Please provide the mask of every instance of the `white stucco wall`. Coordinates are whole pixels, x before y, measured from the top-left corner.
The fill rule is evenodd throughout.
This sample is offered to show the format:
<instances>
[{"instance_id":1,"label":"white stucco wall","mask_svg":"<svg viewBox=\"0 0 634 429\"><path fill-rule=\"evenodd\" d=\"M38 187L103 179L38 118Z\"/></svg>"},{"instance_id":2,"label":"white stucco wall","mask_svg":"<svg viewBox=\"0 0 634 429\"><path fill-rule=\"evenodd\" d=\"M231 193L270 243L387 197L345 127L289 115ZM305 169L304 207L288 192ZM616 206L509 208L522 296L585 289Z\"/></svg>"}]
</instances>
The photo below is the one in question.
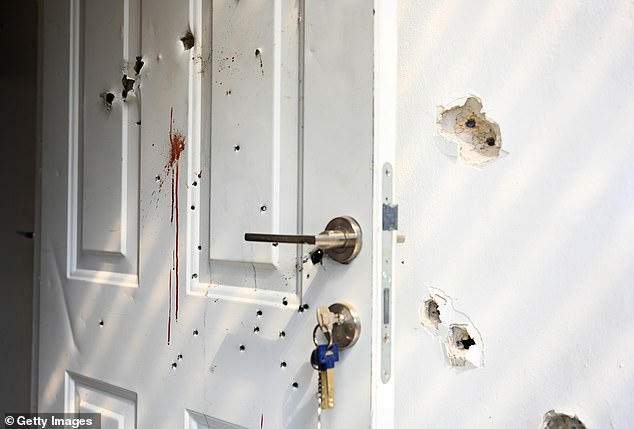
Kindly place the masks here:
<instances>
[{"instance_id":1,"label":"white stucco wall","mask_svg":"<svg viewBox=\"0 0 634 429\"><path fill-rule=\"evenodd\" d=\"M634 1L512 0L484 1L448 0L443 1L403 0L399 2L399 51L397 177L396 201L400 204L399 228L408 238L397 250L395 369L397 428L538 428L545 412L554 409L576 415L590 428L634 428ZM435 124L436 106L473 93L482 98L487 116L500 125L504 148L510 154L481 170L464 166L440 152ZM419 304L429 296L428 287L439 288L454 299L455 308L468 316L483 337L485 367L459 371L447 365L439 343L419 322Z\"/></svg>"}]
</instances>

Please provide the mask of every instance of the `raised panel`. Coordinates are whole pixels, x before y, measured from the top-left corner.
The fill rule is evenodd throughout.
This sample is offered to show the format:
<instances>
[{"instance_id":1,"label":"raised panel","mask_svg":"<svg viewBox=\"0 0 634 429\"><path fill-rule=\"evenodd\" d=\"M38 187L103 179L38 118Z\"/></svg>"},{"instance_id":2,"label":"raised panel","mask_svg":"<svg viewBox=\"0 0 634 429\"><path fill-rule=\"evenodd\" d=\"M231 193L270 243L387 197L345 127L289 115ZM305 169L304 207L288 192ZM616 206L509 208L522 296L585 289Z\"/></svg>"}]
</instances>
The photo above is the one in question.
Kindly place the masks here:
<instances>
[{"instance_id":1,"label":"raised panel","mask_svg":"<svg viewBox=\"0 0 634 429\"><path fill-rule=\"evenodd\" d=\"M185 417L185 429L247 429L242 426L235 425L225 421L209 416L205 414L190 410L186 410Z\"/></svg>"},{"instance_id":2,"label":"raised panel","mask_svg":"<svg viewBox=\"0 0 634 429\"><path fill-rule=\"evenodd\" d=\"M101 429L133 429L137 428L136 419L137 397L135 393L118 387L74 373L68 372L66 376L66 398L65 413L101 413Z\"/></svg>"},{"instance_id":3,"label":"raised panel","mask_svg":"<svg viewBox=\"0 0 634 429\"><path fill-rule=\"evenodd\" d=\"M201 208L190 216L190 253L193 257L189 268L190 292L236 299L259 300L281 303L284 297L293 302L301 283L297 278L298 247L293 245L281 246L243 241L245 232L296 233L301 230L301 190L300 69L300 31L297 2L290 0L260 1L249 2L221 1L213 3L213 10L206 14L204 5L197 9L202 17L210 17L210 24L194 14L193 30L202 40L197 57L210 59L206 70L190 70L191 87L201 89L202 102L195 97L190 100L192 123L200 125L199 140L192 142L191 181L197 185L189 187L191 205Z\"/></svg>"},{"instance_id":4,"label":"raised panel","mask_svg":"<svg viewBox=\"0 0 634 429\"><path fill-rule=\"evenodd\" d=\"M97 0L74 1L72 4L71 96L70 111L71 136L70 165L71 200L69 217L69 272L71 277L100 282L131 286L136 285L138 256L138 165L140 101L134 66L139 49L140 31L140 0L121 0L105 2Z\"/></svg>"}]
</instances>

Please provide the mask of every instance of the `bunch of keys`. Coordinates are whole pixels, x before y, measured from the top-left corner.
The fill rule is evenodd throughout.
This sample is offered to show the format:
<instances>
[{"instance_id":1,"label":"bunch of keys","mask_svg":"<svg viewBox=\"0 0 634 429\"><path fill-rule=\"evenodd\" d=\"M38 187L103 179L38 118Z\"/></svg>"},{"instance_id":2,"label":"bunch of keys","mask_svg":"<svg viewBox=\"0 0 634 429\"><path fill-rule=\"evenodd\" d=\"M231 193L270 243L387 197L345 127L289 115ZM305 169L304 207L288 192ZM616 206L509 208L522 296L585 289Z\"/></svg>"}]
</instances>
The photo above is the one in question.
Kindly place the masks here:
<instances>
[{"instance_id":1,"label":"bunch of keys","mask_svg":"<svg viewBox=\"0 0 634 429\"><path fill-rule=\"evenodd\" d=\"M360 331L360 322L356 311L351 305L340 303L335 303L327 307L317 307L317 324L313 331L313 340L315 347L311 355L311 364L319 373L317 399L318 404L317 411L317 428L321 429L321 411L327 409L334 408L334 364L339 361L339 352L354 345L359 337ZM321 344L317 337L320 330L326 342Z\"/></svg>"}]
</instances>

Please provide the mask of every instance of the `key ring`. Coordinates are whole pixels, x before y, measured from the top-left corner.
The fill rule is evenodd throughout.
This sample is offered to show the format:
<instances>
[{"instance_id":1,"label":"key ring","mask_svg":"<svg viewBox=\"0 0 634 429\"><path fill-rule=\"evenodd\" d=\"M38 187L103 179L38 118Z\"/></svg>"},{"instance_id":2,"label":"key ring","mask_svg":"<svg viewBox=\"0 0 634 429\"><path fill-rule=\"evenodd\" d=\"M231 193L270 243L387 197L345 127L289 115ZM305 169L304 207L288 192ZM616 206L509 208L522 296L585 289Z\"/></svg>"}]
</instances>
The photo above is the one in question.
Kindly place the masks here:
<instances>
[{"instance_id":1,"label":"key ring","mask_svg":"<svg viewBox=\"0 0 634 429\"><path fill-rule=\"evenodd\" d=\"M333 339L331 334L327 331L321 330L328 342L328 346L329 350L332 347L333 343ZM317 332L321 325L317 324L314 329L313 332L313 341L315 346L316 346L320 345L317 339Z\"/></svg>"}]
</instances>

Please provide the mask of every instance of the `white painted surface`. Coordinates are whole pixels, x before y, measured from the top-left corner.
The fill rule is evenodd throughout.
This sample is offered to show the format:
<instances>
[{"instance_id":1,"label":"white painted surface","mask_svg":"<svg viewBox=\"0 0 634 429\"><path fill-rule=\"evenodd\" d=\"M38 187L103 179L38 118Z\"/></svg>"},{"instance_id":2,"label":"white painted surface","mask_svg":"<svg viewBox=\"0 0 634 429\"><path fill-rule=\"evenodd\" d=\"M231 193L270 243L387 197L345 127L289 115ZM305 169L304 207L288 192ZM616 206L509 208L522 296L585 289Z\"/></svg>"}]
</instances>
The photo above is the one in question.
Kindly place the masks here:
<instances>
[{"instance_id":1,"label":"white painted surface","mask_svg":"<svg viewBox=\"0 0 634 429\"><path fill-rule=\"evenodd\" d=\"M396 355L396 424L397 428L537 428L545 412L554 409L577 415L590 428L634 428L634 323L631 309L634 303L634 86L634 6L631 1L565 2L533 1L403 1L399 3L399 129L396 198L400 205L400 229L407 234L407 242L398 248L397 320ZM485 110L499 123L508 155L480 171L463 166L442 154L435 143L435 107L472 93L482 98ZM438 340L430 336L420 324L417 308L428 296L427 285L443 290L477 327L484 341L485 367L459 372L446 365Z\"/></svg>"},{"instance_id":2,"label":"white painted surface","mask_svg":"<svg viewBox=\"0 0 634 429\"><path fill-rule=\"evenodd\" d=\"M43 2L43 58L42 237L39 408L44 411L74 410L79 378L99 403L102 391L131 392L122 403L134 402L136 427L242 427L303 428L316 425L316 373L309 364L316 307L346 300L357 308L364 327L356 346L342 353L335 377L337 407L322 414L323 427L369 427L380 411L371 402L378 387L372 379L373 318L381 304L371 299L375 294L374 233L379 223L373 165L388 160L374 152L373 4L355 0L336 5L305 2L303 55L291 54L301 40L297 18L301 2L282 1L216 2L214 12L205 1L155 1L135 16L137 1L99 4L110 23L103 38L93 33L91 52L83 51L82 32L99 31L92 23L97 17L81 12L98 0ZM315 266L306 258L311 248L274 252L269 244L244 244L244 232L320 233L331 217L351 214L363 227L364 245L356 259L347 266L327 260ZM184 133L186 147L179 162L179 221L171 222L171 180L169 162L170 115L173 110L173 131ZM212 26L219 43L232 41L236 68L216 69L226 56L212 42ZM120 82L123 72L136 79L135 88L123 105ZM217 194L242 191L229 181L251 179L245 196L232 200ZM115 67L100 67L87 76L83 67L86 54ZM235 231L235 237L220 235L220 240L238 242L224 256L214 230ZM99 95L112 84L117 96L109 112ZM192 50L184 50L180 39L190 28L198 41ZM137 54L146 62L138 77L131 72ZM239 166L228 167L237 155L246 157L239 175ZM229 213L213 209L213 205L234 203ZM84 157L87 144L105 153ZM231 135L244 139L237 154ZM227 175L215 175L214 166L228 168ZM98 228L85 229L87 215ZM256 27L265 36L246 35ZM83 105L87 99L96 102L92 110ZM175 278L181 279L177 301ZM224 258L223 270L213 263ZM106 129L83 132L87 126ZM267 246L264 252L254 252L257 246ZM244 29L242 19L254 22ZM245 200L254 203L238 210ZM215 11L223 18L213 22ZM298 312L303 303L311 307Z\"/></svg>"}]
</instances>

